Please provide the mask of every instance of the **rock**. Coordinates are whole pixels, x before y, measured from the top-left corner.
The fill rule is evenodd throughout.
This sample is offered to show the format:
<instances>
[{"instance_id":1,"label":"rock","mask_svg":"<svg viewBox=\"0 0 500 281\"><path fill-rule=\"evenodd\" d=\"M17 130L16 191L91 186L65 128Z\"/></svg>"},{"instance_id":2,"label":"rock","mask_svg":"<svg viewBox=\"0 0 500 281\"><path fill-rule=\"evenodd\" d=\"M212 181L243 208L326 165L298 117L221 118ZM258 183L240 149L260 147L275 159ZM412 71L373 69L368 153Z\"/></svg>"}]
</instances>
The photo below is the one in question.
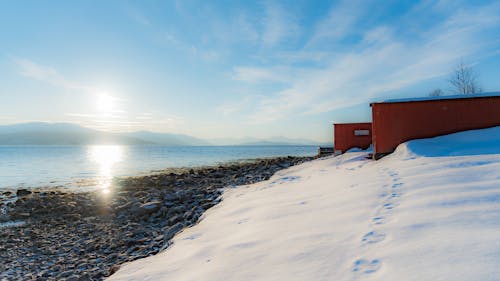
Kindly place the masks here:
<instances>
[{"instance_id":1,"label":"rock","mask_svg":"<svg viewBox=\"0 0 500 281\"><path fill-rule=\"evenodd\" d=\"M160 201L152 201L154 202L149 202L141 205L140 208L141 212L144 213L152 213L158 210L159 210L162 205L162 202Z\"/></svg>"},{"instance_id":2,"label":"rock","mask_svg":"<svg viewBox=\"0 0 500 281\"><path fill-rule=\"evenodd\" d=\"M116 265L112 265L109 270L109 275L111 275L115 273L120 269L120 265L114 264Z\"/></svg>"},{"instance_id":3,"label":"rock","mask_svg":"<svg viewBox=\"0 0 500 281\"><path fill-rule=\"evenodd\" d=\"M214 205L211 201L207 202L202 203L201 207L205 210L209 209L210 208Z\"/></svg>"},{"instance_id":4,"label":"rock","mask_svg":"<svg viewBox=\"0 0 500 281\"><path fill-rule=\"evenodd\" d=\"M79 276L75 275L73 275L69 276L66 280L67 281L77 281L81 280Z\"/></svg>"},{"instance_id":5,"label":"rock","mask_svg":"<svg viewBox=\"0 0 500 281\"><path fill-rule=\"evenodd\" d=\"M32 192L30 190L24 189L20 189L16 191L16 195L19 197L23 197L31 194Z\"/></svg>"},{"instance_id":6,"label":"rock","mask_svg":"<svg viewBox=\"0 0 500 281\"><path fill-rule=\"evenodd\" d=\"M222 200L222 189L230 186L245 184L269 178L277 171L285 167L306 161L306 158L283 158L265 160L190 170L186 169L180 174L162 174L150 176L121 179L113 183L117 187L112 197L104 201L100 193L80 193L76 194L57 191L31 192L27 189L12 192L10 196L18 195L18 200L10 200L0 204L0 209L8 211L0 214L0 221L8 214L12 216L7 221L26 219L26 224L7 233L0 232L0 252L7 253L6 264L0 263L0 281L6 272L14 280L20 280L31 275L40 280L76 280L100 280L116 271L121 263L155 254L169 246L173 237L185 227L196 223L205 210L213 206ZM0 196L8 197L5 190Z\"/></svg>"},{"instance_id":7,"label":"rock","mask_svg":"<svg viewBox=\"0 0 500 281\"><path fill-rule=\"evenodd\" d=\"M174 215L168 219L168 224L172 226L173 225L174 225L181 220L181 216L179 215Z\"/></svg>"},{"instance_id":8,"label":"rock","mask_svg":"<svg viewBox=\"0 0 500 281\"><path fill-rule=\"evenodd\" d=\"M195 216L195 212L191 211L186 211L188 212L185 212L183 217L184 217L185 220L189 221Z\"/></svg>"},{"instance_id":9,"label":"rock","mask_svg":"<svg viewBox=\"0 0 500 281\"><path fill-rule=\"evenodd\" d=\"M72 272L68 270L69 271L65 271L59 274L59 277L68 277L73 274L72 273Z\"/></svg>"},{"instance_id":10,"label":"rock","mask_svg":"<svg viewBox=\"0 0 500 281\"><path fill-rule=\"evenodd\" d=\"M164 240L166 243L168 239L169 240L178 232L184 228L184 226L182 223L178 223L173 226L168 228L165 228Z\"/></svg>"},{"instance_id":11,"label":"rock","mask_svg":"<svg viewBox=\"0 0 500 281\"><path fill-rule=\"evenodd\" d=\"M129 208L132 206L132 202L128 202L115 208L117 211L121 211Z\"/></svg>"},{"instance_id":12,"label":"rock","mask_svg":"<svg viewBox=\"0 0 500 281\"><path fill-rule=\"evenodd\" d=\"M26 218L30 217L30 213L26 213L25 212L21 213L18 213L17 215L22 218Z\"/></svg>"},{"instance_id":13,"label":"rock","mask_svg":"<svg viewBox=\"0 0 500 281\"><path fill-rule=\"evenodd\" d=\"M154 236L154 241L161 241L165 238L164 237L163 235L159 235L155 237Z\"/></svg>"}]
</instances>

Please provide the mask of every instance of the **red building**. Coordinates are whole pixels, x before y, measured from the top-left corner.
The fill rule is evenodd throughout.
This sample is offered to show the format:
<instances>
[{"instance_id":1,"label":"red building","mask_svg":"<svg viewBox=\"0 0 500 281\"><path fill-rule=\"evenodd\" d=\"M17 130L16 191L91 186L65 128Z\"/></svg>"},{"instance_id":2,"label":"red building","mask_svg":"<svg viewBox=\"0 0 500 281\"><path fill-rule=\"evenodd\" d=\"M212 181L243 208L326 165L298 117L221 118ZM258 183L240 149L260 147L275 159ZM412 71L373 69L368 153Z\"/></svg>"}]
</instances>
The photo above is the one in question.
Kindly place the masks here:
<instances>
[{"instance_id":1,"label":"red building","mask_svg":"<svg viewBox=\"0 0 500 281\"><path fill-rule=\"evenodd\" d=\"M351 148L355 148L367 149L372 142L372 123L344 123L340 124L334 124L334 150L335 154L343 153Z\"/></svg>"},{"instance_id":2,"label":"red building","mask_svg":"<svg viewBox=\"0 0 500 281\"><path fill-rule=\"evenodd\" d=\"M384 102L369 104L372 108L372 138L375 160L392 152L399 144L412 139L426 138L468 130L500 126L500 92L486 94L453 96L432 98L408 99L392 100ZM335 148L337 145L337 139L335 139Z\"/></svg>"}]
</instances>

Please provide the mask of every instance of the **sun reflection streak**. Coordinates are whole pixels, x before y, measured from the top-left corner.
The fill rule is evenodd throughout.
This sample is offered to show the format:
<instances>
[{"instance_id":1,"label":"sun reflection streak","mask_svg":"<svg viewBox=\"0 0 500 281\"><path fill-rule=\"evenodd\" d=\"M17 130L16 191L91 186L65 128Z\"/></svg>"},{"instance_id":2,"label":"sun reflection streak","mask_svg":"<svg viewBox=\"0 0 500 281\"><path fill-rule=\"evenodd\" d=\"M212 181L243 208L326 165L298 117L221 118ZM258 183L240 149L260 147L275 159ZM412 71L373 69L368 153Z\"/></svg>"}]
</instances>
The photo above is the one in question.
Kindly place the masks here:
<instances>
[{"instance_id":1,"label":"sun reflection streak","mask_svg":"<svg viewBox=\"0 0 500 281\"><path fill-rule=\"evenodd\" d=\"M122 146L114 145L97 145L93 146L88 146L88 155L90 160L98 165L99 169L98 180L98 186L104 194L110 193L110 189L113 177L113 166L117 163L123 160L124 149Z\"/></svg>"}]
</instances>

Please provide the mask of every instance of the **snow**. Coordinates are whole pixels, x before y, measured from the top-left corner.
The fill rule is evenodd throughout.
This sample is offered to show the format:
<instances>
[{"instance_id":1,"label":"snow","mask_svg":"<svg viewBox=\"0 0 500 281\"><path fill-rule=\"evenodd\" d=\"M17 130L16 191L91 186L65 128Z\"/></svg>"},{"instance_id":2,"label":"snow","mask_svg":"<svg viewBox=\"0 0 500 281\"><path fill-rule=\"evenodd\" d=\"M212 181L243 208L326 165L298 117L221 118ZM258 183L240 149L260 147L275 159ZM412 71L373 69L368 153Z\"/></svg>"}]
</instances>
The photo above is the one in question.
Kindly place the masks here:
<instances>
[{"instance_id":1,"label":"snow","mask_svg":"<svg viewBox=\"0 0 500 281\"><path fill-rule=\"evenodd\" d=\"M500 143L500 127L471 131L436 138L411 141L400 146L393 154L375 162L366 158L366 152L354 152L335 157L323 158L281 171L267 181L225 190L223 202L209 210L199 224L183 231L174 238L174 244L162 253L124 265L110 280L288 280L482 280L499 280L500 272Z\"/></svg>"},{"instance_id":2,"label":"snow","mask_svg":"<svg viewBox=\"0 0 500 281\"><path fill-rule=\"evenodd\" d=\"M401 146L399 149L403 149L407 145L409 150L419 155L429 157L452 156L463 156L470 155L491 154L500 153L500 127L492 127L494 128L482 129L480 135L477 130L466 131L448 135L427 139L421 139L412 141Z\"/></svg>"},{"instance_id":3,"label":"snow","mask_svg":"<svg viewBox=\"0 0 500 281\"><path fill-rule=\"evenodd\" d=\"M489 92L485 93L469 94L465 94L442 96L435 96L419 97L407 98L391 99L379 102L373 102L376 103L387 103L408 102L425 101L438 100L459 99L475 98L486 97L500 97L500 92Z\"/></svg>"}]
</instances>

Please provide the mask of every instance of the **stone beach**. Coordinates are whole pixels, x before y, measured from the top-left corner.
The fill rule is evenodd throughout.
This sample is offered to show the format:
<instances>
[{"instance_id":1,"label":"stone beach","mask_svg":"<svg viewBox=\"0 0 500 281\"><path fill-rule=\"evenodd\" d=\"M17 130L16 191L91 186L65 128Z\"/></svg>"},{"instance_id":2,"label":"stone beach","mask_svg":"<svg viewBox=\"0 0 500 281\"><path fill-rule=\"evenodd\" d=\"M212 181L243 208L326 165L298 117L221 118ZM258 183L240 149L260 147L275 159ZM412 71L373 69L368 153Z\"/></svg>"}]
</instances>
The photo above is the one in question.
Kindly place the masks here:
<instances>
[{"instance_id":1,"label":"stone beach","mask_svg":"<svg viewBox=\"0 0 500 281\"><path fill-rule=\"evenodd\" d=\"M109 193L100 191L84 192L70 192L62 190L17 190L0 192L0 280L102 280L119 269L120 264L155 254L168 248L171 239L178 232L197 223L204 211L220 202L223 189L235 186L249 184L268 179L277 171L313 159L310 157L282 157L191 169L178 169L173 172L167 172L138 177L132 177L115 179Z\"/></svg>"}]
</instances>

